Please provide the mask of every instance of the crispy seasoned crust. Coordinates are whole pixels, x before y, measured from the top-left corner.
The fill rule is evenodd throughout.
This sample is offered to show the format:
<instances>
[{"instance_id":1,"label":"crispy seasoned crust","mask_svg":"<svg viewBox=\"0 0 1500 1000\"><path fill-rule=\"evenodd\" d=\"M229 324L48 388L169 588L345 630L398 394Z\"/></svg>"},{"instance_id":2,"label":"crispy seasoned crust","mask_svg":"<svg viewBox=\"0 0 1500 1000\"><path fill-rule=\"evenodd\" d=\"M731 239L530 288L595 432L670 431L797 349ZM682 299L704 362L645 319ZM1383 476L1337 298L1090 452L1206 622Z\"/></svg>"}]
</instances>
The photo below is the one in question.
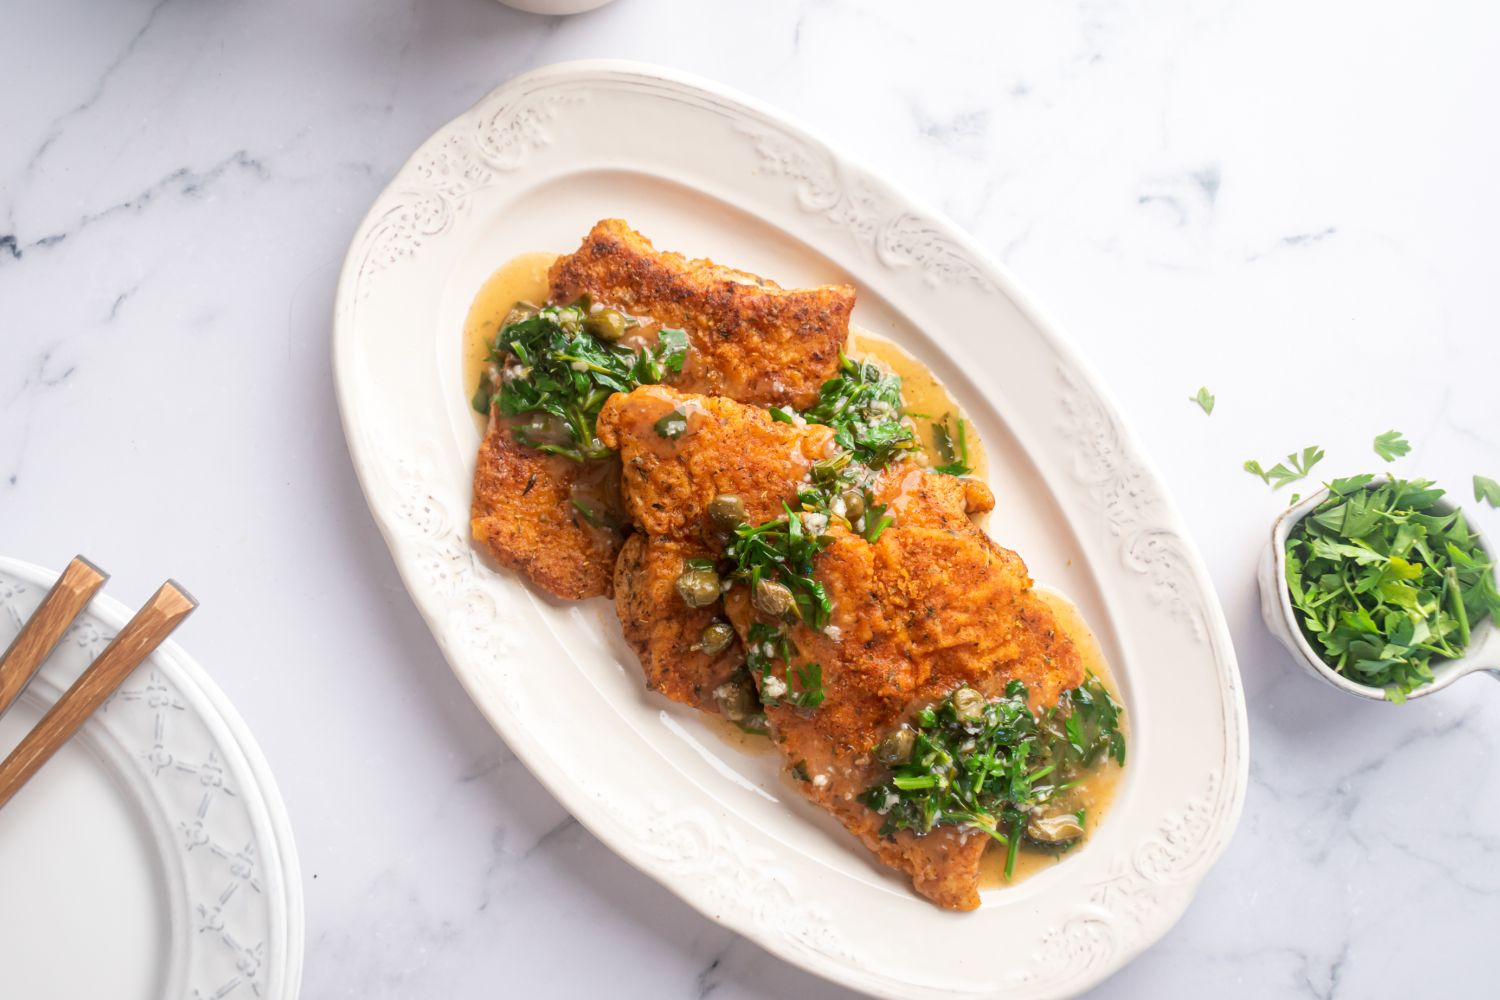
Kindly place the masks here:
<instances>
[{"instance_id":1,"label":"crispy seasoned crust","mask_svg":"<svg viewBox=\"0 0 1500 1000\"><path fill-rule=\"evenodd\" d=\"M934 519L921 515L887 529L875 544L835 527L836 540L817 558L816 573L833 603L832 630L818 633L798 624L788 631L800 662L820 663L825 699L815 712L805 714L786 703L766 710L787 762L799 762L812 780L798 785L810 798L831 812L887 864L909 874L917 891L945 908L965 910L979 906L979 867L986 837L973 832L944 827L920 837L905 832L889 838L879 835L884 819L857 800L886 773L870 754L879 739L925 705L933 703L963 684L997 698L1011 679L1026 681L1034 707L1052 705L1063 691L1083 681L1082 663L1069 638L1059 629L1050 608L1035 595L1022 560L975 529L955 530L921 523ZM725 603L730 619L743 636L757 619L743 591L731 591Z\"/></svg>"},{"instance_id":2,"label":"crispy seasoned crust","mask_svg":"<svg viewBox=\"0 0 1500 1000\"><path fill-rule=\"evenodd\" d=\"M649 240L616 218L597 223L576 253L557 259L548 275L553 301L570 302L583 295L633 315L649 317L665 326L683 328L691 345L685 368L674 384L683 390L759 404L804 408L816 401L819 386L836 373L856 293L850 285L833 285L807 289L785 289L769 280L698 259L656 250Z\"/></svg>"},{"instance_id":3,"label":"crispy seasoned crust","mask_svg":"<svg viewBox=\"0 0 1500 1000\"><path fill-rule=\"evenodd\" d=\"M622 489L626 511L636 524L652 536L703 537L709 527L705 509L717 493L740 495L752 524L776 518L795 497L797 485L818 458L824 457L833 433L819 424L803 427L774 421L765 410L723 398L688 394L666 386L642 386L628 394L616 394L607 401L598 420L599 440L621 453ZM654 429L658 419L677 409L686 415L686 431L675 440L661 437Z\"/></svg>"},{"instance_id":4,"label":"crispy seasoned crust","mask_svg":"<svg viewBox=\"0 0 1500 1000\"><path fill-rule=\"evenodd\" d=\"M587 524L570 501L579 478L598 471L570 460L549 456L517 443L506 426L493 414L477 460L471 509L471 532L475 542L487 550L501 564L523 574L548 593L569 600L612 595L614 566L621 539L618 533Z\"/></svg>"},{"instance_id":5,"label":"crispy seasoned crust","mask_svg":"<svg viewBox=\"0 0 1500 1000\"><path fill-rule=\"evenodd\" d=\"M798 290L705 261L655 250L649 241L618 219L598 223L576 253L559 258L550 270L551 298L568 303L586 292L596 300L688 332L690 351L677 385L759 404L810 405L823 381L835 374L854 299L853 289L844 285ZM522 573L556 597L575 599L611 594L620 537L585 524L570 502L570 489L582 470L514 443L505 427L492 420L476 462L471 528L474 539L503 564Z\"/></svg>"},{"instance_id":6,"label":"crispy seasoned crust","mask_svg":"<svg viewBox=\"0 0 1500 1000\"><path fill-rule=\"evenodd\" d=\"M712 555L710 548L699 543L649 537L638 532L627 539L618 559L615 578L616 608L625 638L638 655L649 687L671 699L711 712L718 712L713 691L733 676L744 664L743 650L738 641L716 656L695 649L710 622L724 617L722 605L691 609L676 594L675 583L687 559Z\"/></svg>"},{"instance_id":7,"label":"crispy seasoned crust","mask_svg":"<svg viewBox=\"0 0 1500 1000\"><path fill-rule=\"evenodd\" d=\"M970 515L991 509L994 496L983 485L907 464L885 469L874 489L896 520L874 543L837 525L828 528L833 540L818 557L814 570L832 602L831 629L817 633L799 624L788 629L799 661L820 663L825 699L813 713L784 703L766 710L781 753L813 779L797 784L889 865L907 873L918 891L943 907L968 910L978 905L979 864L986 837L947 827L919 837L908 832L882 838L883 818L857 800L885 774L869 752L885 733L963 684L997 698L1013 678L1027 683L1034 706L1046 706L1084 679L1080 657L1048 607L1034 592L1024 562L974 526ZM777 517L827 443L827 428L776 423L757 408L654 386L611 398L600 421L601 438L620 449L624 465L622 483L627 511L658 539L673 539L693 552L715 550L705 515L706 503L717 492L739 493L754 524ZM727 594L724 609L743 638L756 618L743 586ZM653 429L658 418L676 408L688 415L688 431L675 439L664 439ZM688 681L689 689L702 690L709 680Z\"/></svg>"}]
</instances>

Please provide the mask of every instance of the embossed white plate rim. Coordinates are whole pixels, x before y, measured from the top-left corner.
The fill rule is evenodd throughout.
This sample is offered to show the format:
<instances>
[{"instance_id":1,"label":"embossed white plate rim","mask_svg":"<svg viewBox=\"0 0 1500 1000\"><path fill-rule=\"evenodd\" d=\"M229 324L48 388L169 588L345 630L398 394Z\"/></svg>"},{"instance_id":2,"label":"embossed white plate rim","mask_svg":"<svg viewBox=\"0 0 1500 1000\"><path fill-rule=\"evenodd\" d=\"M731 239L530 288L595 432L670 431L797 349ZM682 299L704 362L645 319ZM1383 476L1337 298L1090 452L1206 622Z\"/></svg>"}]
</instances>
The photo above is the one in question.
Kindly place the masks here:
<instances>
[{"instance_id":1,"label":"embossed white plate rim","mask_svg":"<svg viewBox=\"0 0 1500 1000\"><path fill-rule=\"evenodd\" d=\"M270 768L244 721L205 670L174 641L169 640L157 648L121 688L122 692L151 669L159 670L188 701L188 707L214 736L215 747L238 755L238 761L226 753L225 769L237 779L237 794L253 823L269 837L259 847L261 868L276 877L280 892L272 904L272 923L282 924L274 959L265 964L275 970L274 993L256 992L260 1000L298 1000L304 955L305 919L300 868L290 821ZM38 597L55 583L59 573L13 557L0 556L0 575L8 575L38 589ZM103 593L96 595L78 620L96 619L114 633L132 616L132 611L117 600ZM172 926L172 933L187 941L202 939L204 948L217 946L191 926ZM58 693L45 665L31 686ZM195 999L229 994L203 992L194 984L180 983ZM164 857L182 853L160 842L157 847ZM101 724L94 719L84 725L83 735L91 735ZM144 794L133 781L126 780L135 794ZM153 829L158 837L171 836L165 831ZM94 736L110 744L113 736ZM215 983L211 988L223 988L226 983ZM242 981L228 991L233 994Z\"/></svg>"},{"instance_id":2,"label":"embossed white plate rim","mask_svg":"<svg viewBox=\"0 0 1500 1000\"><path fill-rule=\"evenodd\" d=\"M1005 270L964 233L857 161L832 150L780 113L710 82L673 70L616 61L588 61L544 67L506 82L423 144L375 202L356 234L342 272L335 309L333 373L356 473L405 583L461 682L514 751L579 820L628 861L704 912L807 970L871 993L889 996L1066 996L1096 984L1170 930L1226 844L1239 817L1249 767L1245 711L1232 644L1208 575L1157 475L1091 370ZM799 879L826 877L711 798L699 806L671 798L675 789L630 800L573 767L554 720L538 719L528 660L584 655L559 632L586 622L582 612L564 612L474 559L447 444L422 435L432 424L412 400L431 393L428 375L400 371L398 383L378 384L399 352L415 352L412 335L444 278L431 270L476 237L476 205L526 197L527 185L556 180L575 151L599 158L580 136L583 123L606 124L604 104L634 102L690 128L733 122L743 146L682 151L680 161L652 163L650 153L632 147L618 166L690 186L701 180L704 197L754 214L850 271L909 313L938 286L957 303L984 296L1011 309L1035 347L1056 361L1058 424L1012 419L1028 407L1004 398L993 407L1033 461L1045 445L1072 445L1072 468L1037 465L1079 545L1111 548L1120 564L1098 573L1121 578L1101 598L1112 621L1140 619L1135 631L1157 630L1164 656L1192 651L1198 673L1183 676L1209 714L1170 739L1199 739L1205 763L1165 764L1152 745L1172 746L1162 726L1139 738L1128 797L1162 809L1106 822L1088 849L967 917L904 907L901 916L958 939L1035 909L1027 941L1008 939L1017 967L1003 976L988 969L956 980L943 955L897 956L877 946L876 927L826 924L827 908L797 894ZM949 331L931 334L966 372L987 347ZM760 145L783 142L828 167L826 179ZM1135 718L1166 711L1153 678ZM1187 772L1203 778L1202 790L1177 800ZM879 218L860 217L867 196L888 212ZM1155 775L1176 774L1178 785L1159 790ZM1134 674L1166 668L1126 665L1127 688ZM747 885L776 899L758 902Z\"/></svg>"}]
</instances>

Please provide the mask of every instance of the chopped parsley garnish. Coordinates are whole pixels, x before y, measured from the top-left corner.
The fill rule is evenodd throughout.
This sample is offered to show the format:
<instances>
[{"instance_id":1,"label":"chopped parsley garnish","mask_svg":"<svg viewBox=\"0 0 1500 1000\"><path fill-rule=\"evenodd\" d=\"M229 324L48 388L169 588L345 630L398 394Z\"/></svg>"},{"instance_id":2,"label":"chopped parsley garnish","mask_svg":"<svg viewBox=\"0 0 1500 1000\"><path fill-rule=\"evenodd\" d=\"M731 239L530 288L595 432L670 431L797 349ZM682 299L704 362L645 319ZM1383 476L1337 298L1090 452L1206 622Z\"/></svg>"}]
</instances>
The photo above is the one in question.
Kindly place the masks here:
<instances>
[{"instance_id":1,"label":"chopped parsley garnish","mask_svg":"<svg viewBox=\"0 0 1500 1000\"><path fill-rule=\"evenodd\" d=\"M502 328L491 350L490 360L503 364L497 392L486 374L473 401L476 410L487 411L484 395L506 416L537 414L546 416L513 426L512 433L521 444L578 461L603 458L610 454L594 433L599 412L610 394L630 391L639 385L659 383L670 373L680 373L686 356L687 340L683 330L661 329L656 346L639 351L601 340L584 330L587 307L582 303L566 306L548 306Z\"/></svg>"},{"instance_id":2,"label":"chopped parsley garnish","mask_svg":"<svg viewBox=\"0 0 1500 1000\"><path fill-rule=\"evenodd\" d=\"M1207 415L1211 415L1215 406L1216 398L1213 394L1208 391L1206 387L1201 387L1194 396L1189 397L1189 401L1197 404L1203 411Z\"/></svg>"},{"instance_id":3,"label":"chopped parsley garnish","mask_svg":"<svg viewBox=\"0 0 1500 1000\"><path fill-rule=\"evenodd\" d=\"M791 666L796 650L783 627L756 622L749 627L745 647L747 669L760 678L759 691L763 705L774 706L786 701L800 709L815 710L825 699L820 664L813 662ZM786 677L778 676L775 671L777 663L787 664Z\"/></svg>"},{"instance_id":4,"label":"chopped parsley garnish","mask_svg":"<svg viewBox=\"0 0 1500 1000\"><path fill-rule=\"evenodd\" d=\"M1109 759L1124 764L1126 747L1120 724L1122 710L1097 678L1090 676L1083 685L1062 695L1057 705L1035 715L1028 706L1026 685L1019 680L1009 683L1003 697L988 702L972 688L960 688L937 704L920 710L911 726L900 729L873 751L880 757L890 743L901 759L892 765L889 778L865 791L860 801L884 817L883 837L906 829L922 835L941 825L959 825L981 830L1009 848L1005 874L1011 875L1019 842L1030 837L1028 825L1057 808L1059 799L1088 771Z\"/></svg>"},{"instance_id":5,"label":"chopped parsley garnish","mask_svg":"<svg viewBox=\"0 0 1500 1000\"><path fill-rule=\"evenodd\" d=\"M772 406L768 408L768 412L774 421L790 424L796 424L796 420L792 412L780 407Z\"/></svg>"},{"instance_id":6,"label":"chopped parsley garnish","mask_svg":"<svg viewBox=\"0 0 1500 1000\"><path fill-rule=\"evenodd\" d=\"M654 429L658 436L674 440L680 437L687 429L687 415L680 409L673 409L655 422Z\"/></svg>"},{"instance_id":7,"label":"chopped parsley garnish","mask_svg":"<svg viewBox=\"0 0 1500 1000\"><path fill-rule=\"evenodd\" d=\"M893 518L885 513L890 505L869 503L867 499L867 505L863 517L864 525L861 534L866 540L872 544L876 542L884 531L894 523Z\"/></svg>"},{"instance_id":8,"label":"chopped parsley garnish","mask_svg":"<svg viewBox=\"0 0 1500 1000\"><path fill-rule=\"evenodd\" d=\"M1265 482L1278 490L1290 483L1306 477L1311 469L1325 456L1323 450L1317 446L1310 446L1303 449L1300 456L1295 452L1288 455L1284 462L1279 462L1268 470L1263 468L1257 460L1247 460L1243 466L1246 471L1258 476Z\"/></svg>"},{"instance_id":9,"label":"chopped parsley garnish","mask_svg":"<svg viewBox=\"0 0 1500 1000\"><path fill-rule=\"evenodd\" d=\"M945 415L944 421L932 423L934 439L939 455L945 463L934 468L935 472L958 476L967 475L970 471L965 420L961 417L956 420L956 431L950 431L948 424L949 415Z\"/></svg>"},{"instance_id":10,"label":"chopped parsley garnish","mask_svg":"<svg viewBox=\"0 0 1500 1000\"><path fill-rule=\"evenodd\" d=\"M787 699L798 707L811 710L817 708L825 698L821 674L821 666L814 662L796 667L792 675L796 683L792 686Z\"/></svg>"},{"instance_id":11,"label":"chopped parsley garnish","mask_svg":"<svg viewBox=\"0 0 1500 1000\"><path fill-rule=\"evenodd\" d=\"M477 389L471 400L471 406L477 412L485 416L489 415L494 394L494 387L489 371L481 373Z\"/></svg>"},{"instance_id":12,"label":"chopped parsley garnish","mask_svg":"<svg viewBox=\"0 0 1500 1000\"><path fill-rule=\"evenodd\" d=\"M807 421L832 427L836 443L860 462L874 468L881 468L899 453L917 448L918 444L909 422L904 419L900 377L884 371L874 363L853 361L841 353L839 374L822 384L817 404L801 414Z\"/></svg>"},{"instance_id":13,"label":"chopped parsley garnish","mask_svg":"<svg viewBox=\"0 0 1500 1000\"><path fill-rule=\"evenodd\" d=\"M588 524L596 528L615 528L619 525L608 523L614 519L607 516L607 512L603 514L596 512L592 506L574 498L569 501L574 509L578 511Z\"/></svg>"},{"instance_id":14,"label":"chopped parsley garnish","mask_svg":"<svg viewBox=\"0 0 1500 1000\"><path fill-rule=\"evenodd\" d=\"M774 580L786 586L793 594L795 614L812 629L820 630L827 625L831 609L831 603L822 584L813 577L813 561L831 539L826 533L826 516L820 530L808 530L807 523L820 515L794 512L784 505L784 516L758 526L740 525L725 551L725 557L734 562L733 577L748 582L752 595L762 579Z\"/></svg>"},{"instance_id":15,"label":"chopped parsley garnish","mask_svg":"<svg viewBox=\"0 0 1500 1000\"><path fill-rule=\"evenodd\" d=\"M1393 462L1396 458L1408 454L1411 450L1411 445L1399 431L1391 430L1374 437L1373 448L1376 454L1388 463Z\"/></svg>"},{"instance_id":16,"label":"chopped parsley garnish","mask_svg":"<svg viewBox=\"0 0 1500 1000\"><path fill-rule=\"evenodd\" d=\"M1402 703L1414 688L1433 680L1432 660L1462 656L1473 630L1488 616L1500 620L1500 595L1494 583L1494 567L1458 509L1444 514L1434 505L1445 493L1426 480L1393 480L1372 486L1373 476L1363 475L1332 481L1329 496L1293 528L1286 541L1286 580L1293 607L1300 611L1303 633L1329 666L1358 683L1385 689L1387 699Z\"/></svg>"}]
</instances>

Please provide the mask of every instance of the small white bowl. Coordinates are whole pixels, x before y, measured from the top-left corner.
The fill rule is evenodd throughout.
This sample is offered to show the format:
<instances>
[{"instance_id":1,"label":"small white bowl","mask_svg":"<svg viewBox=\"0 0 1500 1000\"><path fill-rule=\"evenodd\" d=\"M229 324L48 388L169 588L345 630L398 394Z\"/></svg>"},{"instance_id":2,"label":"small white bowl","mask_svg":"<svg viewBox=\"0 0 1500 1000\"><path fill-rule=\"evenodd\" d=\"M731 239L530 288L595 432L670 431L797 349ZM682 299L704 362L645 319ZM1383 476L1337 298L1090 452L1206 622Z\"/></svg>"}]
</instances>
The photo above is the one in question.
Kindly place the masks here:
<instances>
[{"instance_id":1,"label":"small white bowl","mask_svg":"<svg viewBox=\"0 0 1500 1000\"><path fill-rule=\"evenodd\" d=\"M1269 545L1263 555L1258 572L1262 614L1269 631L1312 674L1346 693L1369 700L1386 701L1384 688L1361 684L1341 674L1325 663L1306 639L1285 581L1285 543L1292 528L1330 494L1326 487L1304 499L1281 514L1273 524ZM1433 665L1434 680L1413 690L1407 697L1413 699L1439 691L1469 673L1487 670L1500 680L1500 630L1492 619L1488 618L1471 632L1468 654L1458 659L1436 661ZM1493 550L1471 521L1469 527L1486 553L1493 559ZM1447 514L1458 506L1442 499L1434 504L1435 509ZM1377 479L1370 485L1378 485L1383 479Z\"/></svg>"}]
</instances>

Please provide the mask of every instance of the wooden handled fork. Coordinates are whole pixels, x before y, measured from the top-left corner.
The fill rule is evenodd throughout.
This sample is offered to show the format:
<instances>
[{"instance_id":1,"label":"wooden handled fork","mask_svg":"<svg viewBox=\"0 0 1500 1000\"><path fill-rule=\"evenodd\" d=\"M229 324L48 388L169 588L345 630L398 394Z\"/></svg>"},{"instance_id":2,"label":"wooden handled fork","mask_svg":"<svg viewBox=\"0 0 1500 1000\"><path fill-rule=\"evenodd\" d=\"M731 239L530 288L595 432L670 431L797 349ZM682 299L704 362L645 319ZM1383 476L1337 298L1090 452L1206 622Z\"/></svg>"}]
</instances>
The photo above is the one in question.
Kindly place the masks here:
<instances>
[{"instance_id":1,"label":"wooden handled fork","mask_svg":"<svg viewBox=\"0 0 1500 1000\"><path fill-rule=\"evenodd\" d=\"M0 658L0 714L4 713L21 693L72 623L107 579L107 575L81 556L75 556Z\"/></svg>"},{"instance_id":2,"label":"wooden handled fork","mask_svg":"<svg viewBox=\"0 0 1500 1000\"><path fill-rule=\"evenodd\" d=\"M196 601L172 581L168 581L131 619L104 650L0 765L0 809L20 788L82 725L86 720L118 687L124 680L197 606ZM57 629L59 637L66 625Z\"/></svg>"}]
</instances>

